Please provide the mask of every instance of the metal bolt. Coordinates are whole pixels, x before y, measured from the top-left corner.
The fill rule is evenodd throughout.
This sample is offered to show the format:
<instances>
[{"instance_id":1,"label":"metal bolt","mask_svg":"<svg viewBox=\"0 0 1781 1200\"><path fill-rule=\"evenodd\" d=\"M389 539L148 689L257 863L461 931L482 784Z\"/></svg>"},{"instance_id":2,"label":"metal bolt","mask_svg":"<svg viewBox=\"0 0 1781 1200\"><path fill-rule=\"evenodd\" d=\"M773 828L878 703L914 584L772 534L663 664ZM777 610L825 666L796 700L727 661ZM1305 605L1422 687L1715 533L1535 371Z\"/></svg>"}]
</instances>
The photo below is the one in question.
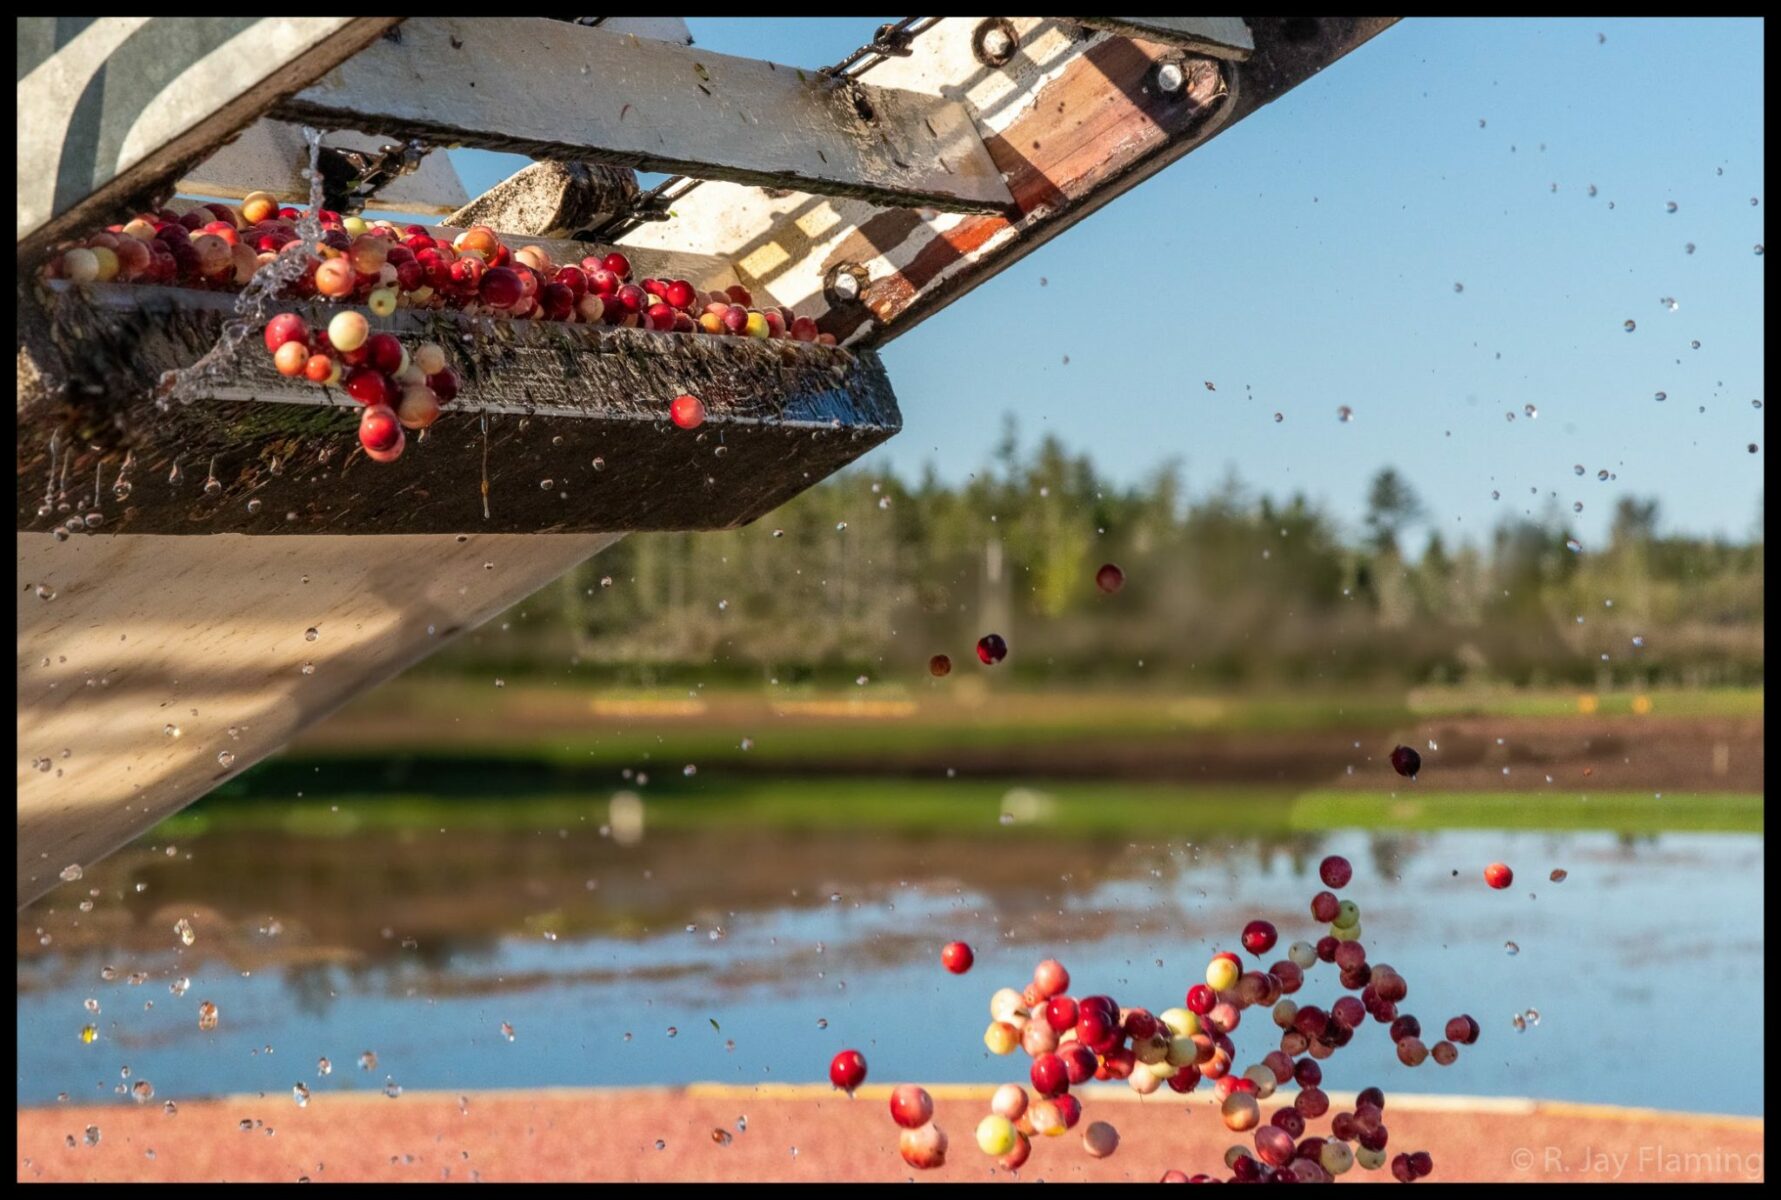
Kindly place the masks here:
<instances>
[{"instance_id":1,"label":"metal bolt","mask_svg":"<svg viewBox=\"0 0 1781 1200\"><path fill-rule=\"evenodd\" d=\"M1157 85L1163 93L1172 95L1180 92L1187 82L1185 72L1180 62L1168 61L1160 64L1157 70Z\"/></svg>"},{"instance_id":2,"label":"metal bolt","mask_svg":"<svg viewBox=\"0 0 1781 1200\"><path fill-rule=\"evenodd\" d=\"M1011 61L1019 45L1018 33L1012 24L1004 18L987 18L977 26L973 35L972 46L974 55L983 65L999 68Z\"/></svg>"}]
</instances>

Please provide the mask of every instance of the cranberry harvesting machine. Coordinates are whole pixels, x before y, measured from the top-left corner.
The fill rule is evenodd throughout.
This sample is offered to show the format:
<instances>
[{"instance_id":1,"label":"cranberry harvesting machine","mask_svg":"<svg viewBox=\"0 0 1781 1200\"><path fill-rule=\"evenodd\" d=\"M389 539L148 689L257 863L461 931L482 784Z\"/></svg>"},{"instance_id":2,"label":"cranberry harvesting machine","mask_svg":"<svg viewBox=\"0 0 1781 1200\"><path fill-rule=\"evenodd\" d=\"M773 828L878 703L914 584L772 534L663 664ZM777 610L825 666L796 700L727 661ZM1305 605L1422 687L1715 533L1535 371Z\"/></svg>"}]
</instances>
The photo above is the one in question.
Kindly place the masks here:
<instances>
[{"instance_id":1,"label":"cranberry harvesting machine","mask_svg":"<svg viewBox=\"0 0 1781 1200\"><path fill-rule=\"evenodd\" d=\"M1376 35L1396 18L908 18L884 27L839 65L815 71L703 52L678 18L18 18L18 894L20 906L278 748L307 725L633 531L720 529L754 520L894 434L902 422L877 349L1123 192ZM70 239L145 212L266 190L293 201L309 195L313 160L328 209L396 212L449 231L482 224L569 261L619 248L643 273L732 288L811 320L828 341L716 337L405 307L372 321L399 336L424 335L462 355L463 389L402 462L372 463L354 439L354 401L279 374L257 353L219 354L170 401L157 381L206 357L240 313L229 290L43 278L39 266ZM531 155L534 165L472 200L439 147L472 146ZM669 399L698 394L707 419L695 432L668 423ZM321 317L338 304L278 300L274 309ZM646 192L635 170L673 173ZM302 128L324 131L313 157Z\"/></svg>"}]
</instances>

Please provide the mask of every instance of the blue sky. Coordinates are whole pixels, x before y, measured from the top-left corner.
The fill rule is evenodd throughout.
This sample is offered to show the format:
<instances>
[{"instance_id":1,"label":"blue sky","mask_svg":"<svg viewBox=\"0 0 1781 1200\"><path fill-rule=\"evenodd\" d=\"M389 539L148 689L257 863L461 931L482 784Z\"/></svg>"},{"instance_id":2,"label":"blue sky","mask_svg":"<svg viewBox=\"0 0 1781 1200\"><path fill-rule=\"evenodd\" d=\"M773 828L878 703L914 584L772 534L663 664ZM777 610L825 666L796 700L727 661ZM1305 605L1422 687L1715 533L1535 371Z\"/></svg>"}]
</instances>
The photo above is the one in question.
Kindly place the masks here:
<instances>
[{"instance_id":1,"label":"blue sky","mask_svg":"<svg viewBox=\"0 0 1781 1200\"><path fill-rule=\"evenodd\" d=\"M1387 464L1407 475L1445 537L1480 537L1502 517L1527 514L1567 519L1586 545L1601 537L1619 496L1657 496L1665 529L1747 536L1761 501L1763 268L1762 25L1757 21L1408 21L1244 121L890 345L884 354L905 413L905 432L863 461L913 477L928 461L954 480L984 466L1007 411L1018 409L1025 442L1053 433L1123 483L1179 459L1194 495L1212 491L1233 471L1251 488L1283 495L1300 489L1357 528L1369 476ZM690 19L698 45L814 68L843 56L887 17L832 19ZM472 194L514 168L507 156L453 152Z\"/></svg>"}]
</instances>

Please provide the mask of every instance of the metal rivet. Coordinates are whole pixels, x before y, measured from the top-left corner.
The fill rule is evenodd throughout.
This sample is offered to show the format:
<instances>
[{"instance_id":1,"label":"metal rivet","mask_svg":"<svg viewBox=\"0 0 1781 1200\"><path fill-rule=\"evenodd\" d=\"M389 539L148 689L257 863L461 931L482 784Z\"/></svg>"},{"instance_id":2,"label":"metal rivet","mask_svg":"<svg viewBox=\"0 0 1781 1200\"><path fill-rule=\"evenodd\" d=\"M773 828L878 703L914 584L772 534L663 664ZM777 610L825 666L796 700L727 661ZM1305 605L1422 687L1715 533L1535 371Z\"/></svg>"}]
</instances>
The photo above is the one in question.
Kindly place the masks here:
<instances>
[{"instance_id":1,"label":"metal rivet","mask_svg":"<svg viewBox=\"0 0 1781 1200\"><path fill-rule=\"evenodd\" d=\"M832 307L855 304L861 300L869 280L866 270L857 263L839 263L827 272L824 282L824 295Z\"/></svg>"}]
</instances>

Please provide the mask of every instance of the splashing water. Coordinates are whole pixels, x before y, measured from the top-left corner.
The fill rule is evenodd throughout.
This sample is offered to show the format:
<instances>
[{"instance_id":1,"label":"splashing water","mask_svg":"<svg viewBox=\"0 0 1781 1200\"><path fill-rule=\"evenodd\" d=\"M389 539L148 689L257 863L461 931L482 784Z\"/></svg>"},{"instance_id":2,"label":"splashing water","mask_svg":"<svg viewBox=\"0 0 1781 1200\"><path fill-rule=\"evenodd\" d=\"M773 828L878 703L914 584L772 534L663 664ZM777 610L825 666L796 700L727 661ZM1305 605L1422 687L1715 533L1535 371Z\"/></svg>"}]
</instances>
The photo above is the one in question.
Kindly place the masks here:
<instances>
[{"instance_id":1,"label":"splashing water","mask_svg":"<svg viewBox=\"0 0 1781 1200\"><path fill-rule=\"evenodd\" d=\"M322 232L319 219L323 198L323 183L319 163L322 132L304 125L302 132L309 149L309 167L304 173L310 184L309 207L297 223L298 241L286 246L273 261L258 268L235 300L235 317L225 322L216 344L190 366L163 373L155 389L156 404L164 412L174 400L189 404L195 397L200 384L218 377L226 366L234 362L247 335L265 320L267 309L289 284L301 277L310 258L319 256L319 244Z\"/></svg>"}]
</instances>

